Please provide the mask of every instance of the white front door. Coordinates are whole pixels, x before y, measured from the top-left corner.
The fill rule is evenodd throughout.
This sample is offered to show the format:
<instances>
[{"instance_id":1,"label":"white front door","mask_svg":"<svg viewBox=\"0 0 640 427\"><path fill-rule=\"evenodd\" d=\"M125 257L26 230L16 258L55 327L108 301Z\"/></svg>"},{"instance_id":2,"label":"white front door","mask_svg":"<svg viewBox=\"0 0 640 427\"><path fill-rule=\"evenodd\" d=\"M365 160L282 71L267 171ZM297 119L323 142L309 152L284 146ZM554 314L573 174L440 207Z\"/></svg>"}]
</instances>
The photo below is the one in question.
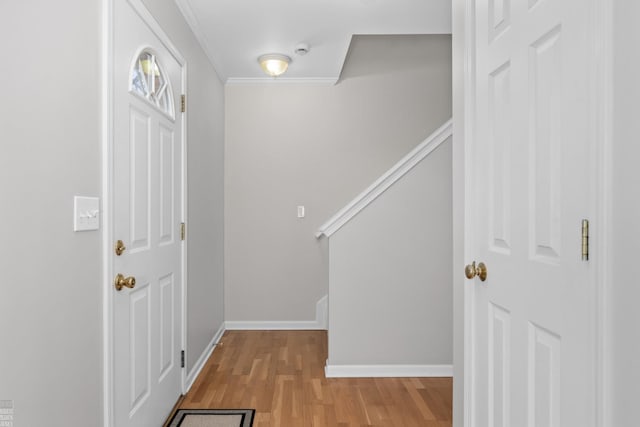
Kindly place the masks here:
<instances>
[{"instance_id":1,"label":"white front door","mask_svg":"<svg viewBox=\"0 0 640 427\"><path fill-rule=\"evenodd\" d=\"M113 287L114 345L114 417L116 426L161 426L181 393L182 385L181 351L182 343L182 244L180 230L182 215L182 123L180 108L181 66L128 1L116 0L114 4L113 135L113 226L114 246L119 239L125 248L120 255L113 253L113 276L123 275L121 290ZM135 285L129 280L135 278Z\"/></svg>"},{"instance_id":2,"label":"white front door","mask_svg":"<svg viewBox=\"0 0 640 427\"><path fill-rule=\"evenodd\" d=\"M596 67L590 49L593 44L590 22L593 2L588 0L477 0L475 4L475 100L472 137L466 142L472 161L468 166L472 198L469 211L471 228L466 236L468 253L487 266L487 281L476 278L466 286L472 286L471 341L472 392L471 417L475 426L585 427L595 425L595 337L594 266L581 258L581 220L593 218L593 195L590 170L594 125L590 119L595 98L592 84Z\"/></svg>"}]
</instances>

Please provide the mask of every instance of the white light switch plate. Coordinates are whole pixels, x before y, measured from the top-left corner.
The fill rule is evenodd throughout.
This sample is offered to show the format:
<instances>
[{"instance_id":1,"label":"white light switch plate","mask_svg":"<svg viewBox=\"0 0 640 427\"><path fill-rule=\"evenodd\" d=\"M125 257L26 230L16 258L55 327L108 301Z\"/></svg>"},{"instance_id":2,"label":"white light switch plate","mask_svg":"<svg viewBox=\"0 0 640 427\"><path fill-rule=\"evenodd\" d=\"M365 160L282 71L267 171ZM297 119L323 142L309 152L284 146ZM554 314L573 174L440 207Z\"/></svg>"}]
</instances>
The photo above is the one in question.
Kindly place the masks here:
<instances>
[{"instance_id":1,"label":"white light switch plate","mask_svg":"<svg viewBox=\"0 0 640 427\"><path fill-rule=\"evenodd\" d=\"M304 218L305 216L305 207L303 206L297 206L297 217L300 218Z\"/></svg>"},{"instance_id":2,"label":"white light switch plate","mask_svg":"<svg viewBox=\"0 0 640 427\"><path fill-rule=\"evenodd\" d=\"M74 231L81 231L98 230L100 226L100 199L96 197L88 197L74 196Z\"/></svg>"}]
</instances>

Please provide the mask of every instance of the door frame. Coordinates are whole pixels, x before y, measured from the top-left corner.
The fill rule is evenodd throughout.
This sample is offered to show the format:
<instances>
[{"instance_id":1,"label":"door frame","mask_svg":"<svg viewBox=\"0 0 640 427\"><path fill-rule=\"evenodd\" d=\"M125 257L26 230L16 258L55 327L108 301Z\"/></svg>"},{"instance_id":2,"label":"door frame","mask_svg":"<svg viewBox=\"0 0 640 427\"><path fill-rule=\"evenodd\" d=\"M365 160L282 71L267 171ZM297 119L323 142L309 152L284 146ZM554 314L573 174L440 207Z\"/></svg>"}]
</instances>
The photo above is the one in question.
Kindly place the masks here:
<instances>
[{"instance_id":1,"label":"door frame","mask_svg":"<svg viewBox=\"0 0 640 427\"><path fill-rule=\"evenodd\" d=\"M115 381L114 376L115 366L113 314L114 307L113 294L113 248L114 236L113 232L114 212L113 182L114 170L113 152L114 118L114 4L116 0L101 0L102 27L101 60L102 65L101 88L102 107L101 130L102 222L102 282L103 366L103 427L114 427L114 397ZM187 94L187 62L150 12L140 0L126 0L178 63L181 68L181 94ZM181 222L186 222L187 214L187 112L179 112L180 99L174 101L176 105L176 120L180 120L182 125L181 140L182 159L181 164L182 193L181 202ZM182 296L182 315L179 320L181 331L181 346L186 352L187 336L187 245L183 239L181 255L182 281L180 292ZM181 393L186 393L186 365L181 371Z\"/></svg>"},{"instance_id":2,"label":"door frame","mask_svg":"<svg viewBox=\"0 0 640 427\"><path fill-rule=\"evenodd\" d=\"M474 164L471 153L468 149L474 130L475 81L473 73L475 66L474 48L475 42L475 0L452 0L453 99L453 249L454 379L453 406L454 427L473 426L474 400L473 390L472 339L473 300L475 288L462 274L466 263L474 258L473 247L473 193L472 180ZM590 168L592 172L590 185L594 192L592 210L595 216L591 221L591 259L595 272L595 300L593 306L595 317L593 323L595 339L595 408L596 426L607 426L611 418L609 400L609 356L606 350L609 346L609 338L607 332L607 285L611 279L611 233L612 155L613 133L612 129L613 85L613 0L591 0L593 6L590 15L592 33L591 54L595 59L597 68L590 82L595 98L590 112L593 122L594 141Z\"/></svg>"}]
</instances>

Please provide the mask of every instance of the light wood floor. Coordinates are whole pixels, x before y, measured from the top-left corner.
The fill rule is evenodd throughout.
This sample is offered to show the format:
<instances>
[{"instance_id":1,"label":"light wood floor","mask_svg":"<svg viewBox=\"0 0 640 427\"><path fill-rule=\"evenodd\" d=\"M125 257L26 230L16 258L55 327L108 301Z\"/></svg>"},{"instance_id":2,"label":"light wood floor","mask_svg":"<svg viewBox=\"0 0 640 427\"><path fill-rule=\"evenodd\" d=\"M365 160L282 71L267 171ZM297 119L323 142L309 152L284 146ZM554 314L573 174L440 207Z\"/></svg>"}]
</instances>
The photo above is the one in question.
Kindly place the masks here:
<instances>
[{"instance_id":1,"label":"light wood floor","mask_svg":"<svg viewBox=\"0 0 640 427\"><path fill-rule=\"evenodd\" d=\"M450 426L452 409L452 378L388 378L366 379L325 379L324 368L327 356L327 331L227 331L190 391L181 402L180 408L256 408L254 427L273 426L293 427L304 426Z\"/></svg>"}]
</instances>

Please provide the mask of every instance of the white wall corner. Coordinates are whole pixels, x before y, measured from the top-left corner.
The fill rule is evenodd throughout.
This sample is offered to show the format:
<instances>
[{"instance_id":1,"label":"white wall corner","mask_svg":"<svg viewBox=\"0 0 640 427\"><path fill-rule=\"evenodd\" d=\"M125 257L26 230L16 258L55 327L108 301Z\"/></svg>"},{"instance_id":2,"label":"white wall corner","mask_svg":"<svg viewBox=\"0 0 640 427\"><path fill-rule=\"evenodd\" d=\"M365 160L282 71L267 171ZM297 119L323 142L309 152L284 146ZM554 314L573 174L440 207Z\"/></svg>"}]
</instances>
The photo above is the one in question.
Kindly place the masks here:
<instances>
[{"instance_id":1,"label":"white wall corner","mask_svg":"<svg viewBox=\"0 0 640 427\"><path fill-rule=\"evenodd\" d=\"M196 379L204 367L207 361L212 354L216 346L226 330L225 322L223 322L219 329L198 359L195 364L192 370L188 374L185 381L183 393L186 394L191 388Z\"/></svg>"},{"instance_id":2,"label":"white wall corner","mask_svg":"<svg viewBox=\"0 0 640 427\"><path fill-rule=\"evenodd\" d=\"M325 376L328 378L363 378L386 377L452 377L453 373L453 365L447 365L330 365L328 362L325 368Z\"/></svg>"},{"instance_id":3,"label":"white wall corner","mask_svg":"<svg viewBox=\"0 0 640 427\"><path fill-rule=\"evenodd\" d=\"M328 295L325 295L317 302L316 307L316 321L318 329L322 329L327 330L328 328Z\"/></svg>"}]
</instances>

